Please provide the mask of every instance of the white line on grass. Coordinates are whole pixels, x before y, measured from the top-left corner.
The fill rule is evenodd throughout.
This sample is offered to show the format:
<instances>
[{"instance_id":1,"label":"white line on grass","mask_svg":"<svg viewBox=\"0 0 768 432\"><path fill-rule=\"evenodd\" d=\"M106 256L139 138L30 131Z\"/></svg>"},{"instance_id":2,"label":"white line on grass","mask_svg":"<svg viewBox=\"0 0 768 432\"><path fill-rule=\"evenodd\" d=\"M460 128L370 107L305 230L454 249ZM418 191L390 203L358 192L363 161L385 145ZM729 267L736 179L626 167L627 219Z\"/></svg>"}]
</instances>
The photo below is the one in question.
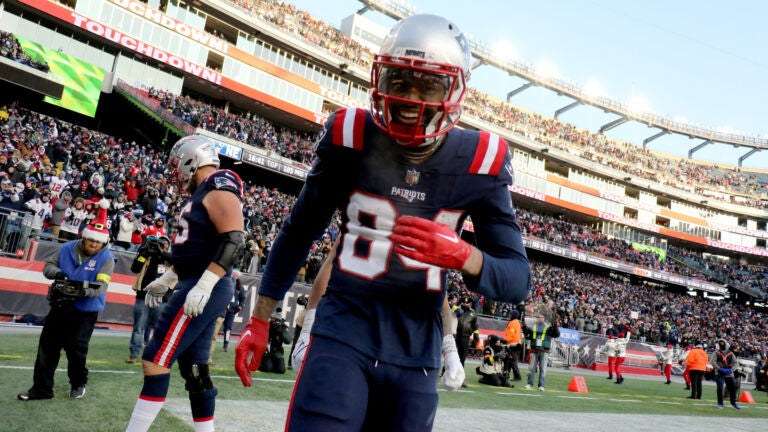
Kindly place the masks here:
<instances>
[{"instance_id":1,"label":"white line on grass","mask_svg":"<svg viewBox=\"0 0 768 432\"><path fill-rule=\"evenodd\" d=\"M89 372L100 373L124 374L134 374L137 372L133 371L107 370L96 370L90 369ZM0 369L16 369L31 370L34 368L30 366L18 366L0 365ZM67 369L57 368L56 371L59 372L67 372Z\"/></svg>"},{"instance_id":2,"label":"white line on grass","mask_svg":"<svg viewBox=\"0 0 768 432\"><path fill-rule=\"evenodd\" d=\"M572 396L560 395L556 397L568 399L577 399L594 400L599 399L594 397L578 396Z\"/></svg>"},{"instance_id":3,"label":"white line on grass","mask_svg":"<svg viewBox=\"0 0 768 432\"><path fill-rule=\"evenodd\" d=\"M608 400L616 402L630 402L639 403L642 401L638 400L630 399L625 399L611 398Z\"/></svg>"},{"instance_id":4,"label":"white line on grass","mask_svg":"<svg viewBox=\"0 0 768 432\"><path fill-rule=\"evenodd\" d=\"M682 405L682 403L680 402L673 402L661 401L657 401L654 403L660 404L677 405Z\"/></svg>"},{"instance_id":5,"label":"white line on grass","mask_svg":"<svg viewBox=\"0 0 768 432\"><path fill-rule=\"evenodd\" d=\"M294 383L296 380L288 379L266 378L252 377L253 381L276 382L287 383ZM241 379L237 376L227 376L211 375L212 378L221 379Z\"/></svg>"},{"instance_id":6,"label":"white line on grass","mask_svg":"<svg viewBox=\"0 0 768 432\"><path fill-rule=\"evenodd\" d=\"M533 393L528 394L524 393L519 393L501 392L497 392L497 394L502 395L518 396L531 397L539 397L543 396L541 394Z\"/></svg>"},{"instance_id":7,"label":"white line on grass","mask_svg":"<svg viewBox=\"0 0 768 432\"><path fill-rule=\"evenodd\" d=\"M108 370L89 369L89 373L98 373L121 374L136 374L142 372L136 371ZM254 377L252 379L255 381L272 382L293 383L296 381L291 379L278 379ZM0 365L0 369L16 369L31 370L34 368L30 366L18 366ZM227 376L211 375L212 378L223 379L240 379L236 376ZM66 372L68 369L58 368L57 367L56 372Z\"/></svg>"}]
</instances>

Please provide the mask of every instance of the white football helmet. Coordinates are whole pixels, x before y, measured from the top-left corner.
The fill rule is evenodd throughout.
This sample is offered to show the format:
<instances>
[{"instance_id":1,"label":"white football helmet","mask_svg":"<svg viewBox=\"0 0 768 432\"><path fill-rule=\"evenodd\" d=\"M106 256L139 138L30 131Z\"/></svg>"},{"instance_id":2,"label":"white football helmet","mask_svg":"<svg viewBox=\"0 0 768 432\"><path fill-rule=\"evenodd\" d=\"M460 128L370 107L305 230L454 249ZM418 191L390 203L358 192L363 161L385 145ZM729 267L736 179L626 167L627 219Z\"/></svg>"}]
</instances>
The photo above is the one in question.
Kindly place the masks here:
<instances>
[{"instance_id":1,"label":"white football helmet","mask_svg":"<svg viewBox=\"0 0 768 432\"><path fill-rule=\"evenodd\" d=\"M375 123L401 145L412 148L434 144L460 120L461 104L465 95L470 73L471 55L469 45L463 33L455 24L440 16L424 14L410 16L398 22L384 39L379 54L375 56L371 72L371 111ZM410 90L403 87L416 87Z\"/></svg>"},{"instance_id":2,"label":"white football helmet","mask_svg":"<svg viewBox=\"0 0 768 432\"><path fill-rule=\"evenodd\" d=\"M179 140L174 145L170 152L166 170L169 181L181 189L192 192L196 185L192 184L192 179L198 168L205 166L213 166L217 168L221 165L214 143L210 138L200 135L190 135Z\"/></svg>"}]
</instances>

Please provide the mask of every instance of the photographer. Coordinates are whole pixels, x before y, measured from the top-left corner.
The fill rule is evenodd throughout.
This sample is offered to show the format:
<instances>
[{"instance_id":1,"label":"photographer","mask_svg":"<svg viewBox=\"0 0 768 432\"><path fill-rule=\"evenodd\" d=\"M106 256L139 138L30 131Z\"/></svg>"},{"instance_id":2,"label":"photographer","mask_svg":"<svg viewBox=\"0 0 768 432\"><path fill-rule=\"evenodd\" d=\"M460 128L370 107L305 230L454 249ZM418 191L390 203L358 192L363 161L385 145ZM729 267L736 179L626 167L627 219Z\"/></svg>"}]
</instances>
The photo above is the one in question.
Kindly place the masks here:
<instances>
[{"instance_id":1,"label":"photographer","mask_svg":"<svg viewBox=\"0 0 768 432\"><path fill-rule=\"evenodd\" d=\"M302 295L297 298L296 302L298 306L303 306L303 307L296 317L294 329L294 334L291 349L289 356L288 363L288 368L293 369L292 361L295 348L303 327L304 325L304 321L307 312L308 296Z\"/></svg>"},{"instance_id":2,"label":"photographer","mask_svg":"<svg viewBox=\"0 0 768 432\"><path fill-rule=\"evenodd\" d=\"M68 242L62 245L59 250L46 264L43 271L44 276L55 281L51 286L48 297L51 308L41 332L34 369L33 386L27 391L17 395L18 399L23 401L53 398L54 375L63 348L68 358L68 373L71 389L69 398L78 399L85 395L88 375L86 360L89 344L99 312L105 308L107 287L111 279L115 264L115 257L107 246L109 235L106 225L106 208L101 207L97 218L82 231L82 239Z\"/></svg>"},{"instance_id":3,"label":"photographer","mask_svg":"<svg viewBox=\"0 0 768 432\"><path fill-rule=\"evenodd\" d=\"M259 369L261 372L271 372L280 374L284 374L286 370L283 345L292 341L287 329L287 325L281 314L281 309L277 308L275 313L271 317L269 324L269 329L268 348L263 356Z\"/></svg>"},{"instance_id":4,"label":"photographer","mask_svg":"<svg viewBox=\"0 0 768 432\"><path fill-rule=\"evenodd\" d=\"M136 362L143 346L149 340L149 330L153 327L160 315L164 304L170 294L171 290L163 297L146 296L145 287L151 282L165 273L166 269L170 268L172 264L169 252L170 240L167 236L148 236L139 249L132 263L131 271L137 274L137 278L132 287L136 293L136 297L133 312L133 328L129 346L130 355L126 362L132 364Z\"/></svg>"},{"instance_id":5,"label":"photographer","mask_svg":"<svg viewBox=\"0 0 768 432\"><path fill-rule=\"evenodd\" d=\"M484 348L483 355L483 361L481 365L476 368L476 373L481 376L479 383L495 386L510 387L515 387L508 382L508 376L504 374L503 367L503 362L507 355L502 343L502 339L495 335L490 335Z\"/></svg>"}]
</instances>

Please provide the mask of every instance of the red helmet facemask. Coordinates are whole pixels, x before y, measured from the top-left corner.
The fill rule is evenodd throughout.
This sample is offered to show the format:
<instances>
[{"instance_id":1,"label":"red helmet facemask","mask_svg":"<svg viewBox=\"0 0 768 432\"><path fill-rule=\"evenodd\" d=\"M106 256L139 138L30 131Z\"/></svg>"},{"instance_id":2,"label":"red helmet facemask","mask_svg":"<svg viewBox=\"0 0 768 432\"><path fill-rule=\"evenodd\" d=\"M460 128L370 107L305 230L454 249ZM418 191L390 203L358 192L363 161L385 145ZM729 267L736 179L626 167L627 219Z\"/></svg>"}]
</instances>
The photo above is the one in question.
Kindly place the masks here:
<instances>
[{"instance_id":1,"label":"red helmet facemask","mask_svg":"<svg viewBox=\"0 0 768 432\"><path fill-rule=\"evenodd\" d=\"M376 55L371 72L371 95L373 120L376 125L383 130L399 144L411 148L434 143L436 138L448 132L460 119L461 105L466 89L466 82L463 70L459 67L447 64L430 63L413 58Z\"/></svg>"}]
</instances>

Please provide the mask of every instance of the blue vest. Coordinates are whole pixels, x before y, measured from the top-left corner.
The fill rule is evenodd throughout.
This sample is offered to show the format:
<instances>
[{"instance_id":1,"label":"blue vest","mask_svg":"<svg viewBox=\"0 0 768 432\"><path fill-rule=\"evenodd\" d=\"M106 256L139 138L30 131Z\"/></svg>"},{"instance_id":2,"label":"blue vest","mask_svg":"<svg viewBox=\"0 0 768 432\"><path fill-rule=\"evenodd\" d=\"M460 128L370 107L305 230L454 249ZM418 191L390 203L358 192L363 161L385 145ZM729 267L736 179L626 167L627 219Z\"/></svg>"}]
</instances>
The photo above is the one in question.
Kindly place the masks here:
<instances>
[{"instance_id":1,"label":"blue vest","mask_svg":"<svg viewBox=\"0 0 768 432\"><path fill-rule=\"evenodd\" d=\"M76 251L76 246L79 241L71 241L63 244L59 251L59 267L67 274L70 279L82 281L95 282L99 271L107 260L115 258L110 249L106 246L99 252L94 255L87 258L84 262L80 263ZM98 312L104 309L106 301L106 292L94 297L84 297L79 299L72 304L72 308L79 311L86 312Z\"/></svg>"}]
</instances>

